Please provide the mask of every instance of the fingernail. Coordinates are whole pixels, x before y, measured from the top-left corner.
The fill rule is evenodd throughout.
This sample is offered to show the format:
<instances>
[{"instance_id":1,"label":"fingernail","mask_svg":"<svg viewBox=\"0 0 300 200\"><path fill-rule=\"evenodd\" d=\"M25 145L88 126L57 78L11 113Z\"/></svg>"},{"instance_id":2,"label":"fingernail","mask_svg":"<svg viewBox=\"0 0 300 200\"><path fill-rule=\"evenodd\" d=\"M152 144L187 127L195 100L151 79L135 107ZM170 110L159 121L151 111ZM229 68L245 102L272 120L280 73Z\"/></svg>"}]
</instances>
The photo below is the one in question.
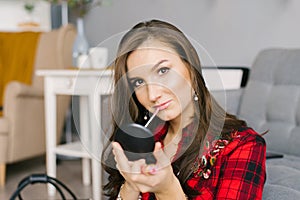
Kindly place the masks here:
<instances>
[{"instance_id":1,"label":"fingernail","mask_svg":"<svg viewBox=\"0 0 300 200\"><path fill-rule=\"evenodd\" d=\"M157 169L156 165L151 165L147 166L147 172L152 175L156 174L157 173Z\"/></svg>"}]
</instances>

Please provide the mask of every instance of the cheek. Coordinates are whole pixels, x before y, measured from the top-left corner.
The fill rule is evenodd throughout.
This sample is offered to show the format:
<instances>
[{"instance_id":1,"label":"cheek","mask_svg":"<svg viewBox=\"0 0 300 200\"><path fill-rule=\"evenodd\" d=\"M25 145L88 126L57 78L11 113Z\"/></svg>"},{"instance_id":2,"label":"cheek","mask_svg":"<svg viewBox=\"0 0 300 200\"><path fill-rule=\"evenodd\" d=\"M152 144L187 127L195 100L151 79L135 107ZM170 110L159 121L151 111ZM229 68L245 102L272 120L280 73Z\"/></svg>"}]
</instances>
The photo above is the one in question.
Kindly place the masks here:
<instances>
[{"instance_id":1,"label":"cheek","mask_svg":"<svg viewBox=\"0 0 300 200\"><path fill-rule=\"evenodd\" d=\"M173 81L172 84L169 85L169 87L171 91L172 92L182 108L183 110L186 106L186 105L190 103L192 99L192 89L188 81L182 78L176 81Z\"/></svg>"},{"instance_id":2,"label":"cheek","mask_svg":"<svg viewBox=\"0 0 300 200\"><path fill-rule=\"evenodd\" d=\"M192 95L192 91L191 83L188 71L183 67L179 68L178 66L179 69L171 70L169 74L167 74L166 78L163 82L170 92L172 92L175 97L179 103L184 104L185 104L188 102L190 102ZM186 105L181 105L179 106L183 107Z\"/></svg>"}]
</instances>

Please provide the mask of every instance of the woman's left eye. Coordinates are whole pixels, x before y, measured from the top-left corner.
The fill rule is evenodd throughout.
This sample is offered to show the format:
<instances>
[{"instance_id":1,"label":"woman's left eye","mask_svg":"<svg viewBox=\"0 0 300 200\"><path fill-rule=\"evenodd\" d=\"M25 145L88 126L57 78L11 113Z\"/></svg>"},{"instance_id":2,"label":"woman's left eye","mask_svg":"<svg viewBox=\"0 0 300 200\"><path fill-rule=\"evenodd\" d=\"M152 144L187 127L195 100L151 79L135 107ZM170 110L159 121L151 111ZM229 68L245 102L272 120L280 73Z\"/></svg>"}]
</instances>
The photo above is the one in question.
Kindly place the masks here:
<instances>
[{"instance_id":1,"label":"woman's left eye","mask_svg":"<svg viewBox=\"0 0 300 200\"><path fill-rule=\"evenodd\" d=\"M161 75L167 73L170 69L167 67L163 67L159 69L158 70L158 74Z\"/></svg>"}]
</instances>

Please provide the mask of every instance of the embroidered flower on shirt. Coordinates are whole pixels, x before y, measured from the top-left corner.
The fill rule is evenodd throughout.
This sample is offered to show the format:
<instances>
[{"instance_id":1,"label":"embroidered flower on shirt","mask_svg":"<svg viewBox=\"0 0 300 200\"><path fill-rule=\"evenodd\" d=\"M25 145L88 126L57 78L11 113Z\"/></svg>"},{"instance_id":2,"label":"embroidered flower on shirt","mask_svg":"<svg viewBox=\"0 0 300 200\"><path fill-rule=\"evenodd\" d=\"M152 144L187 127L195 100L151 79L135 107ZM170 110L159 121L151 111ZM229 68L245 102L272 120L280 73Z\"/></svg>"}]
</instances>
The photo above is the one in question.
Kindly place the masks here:
<instances>
[{"instance_id":1,"label":"embroidered flower on shirt","mask_svg":"<svg viewBox=\"0 0 300 200\"><path fill-rule=\"evenodd\" d=\"M215 138L212 142L206 141L204 147L204 151L203 155L198 157L194 163L193 168L194 175L200 177L198 176L205 178L203 179L208 179L210 176L212 172L212 168L214 165L216 161L218 156L229 143L235 138L239 137L238 132L239 131L234 131L229 134L225 136Z\"/></svg>"}]
</instances>

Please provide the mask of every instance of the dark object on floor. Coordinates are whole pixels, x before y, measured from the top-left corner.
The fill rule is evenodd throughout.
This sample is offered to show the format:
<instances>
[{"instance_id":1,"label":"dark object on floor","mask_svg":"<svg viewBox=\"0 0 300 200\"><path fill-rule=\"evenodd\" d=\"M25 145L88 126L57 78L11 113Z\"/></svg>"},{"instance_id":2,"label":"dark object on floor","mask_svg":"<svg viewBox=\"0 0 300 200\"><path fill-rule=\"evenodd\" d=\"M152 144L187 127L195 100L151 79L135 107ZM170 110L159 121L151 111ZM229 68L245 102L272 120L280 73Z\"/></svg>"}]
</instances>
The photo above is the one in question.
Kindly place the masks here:
<instances>
[{"instance_id":1,"label":"dark object on floor","mask_svg":"<svg viewBox=\"0 0 300 200\"><path fill-rule=\"evenodd\" d=\"M10 200L14 200L18 197L21 200L22 200L21 192L27 185L32 184L41 183L45 183L43 184L49 183L53 185L59 193L62 199L65 200L66 200L66 198L62 189L63 189L75 200L77 200L77 198L73 192L64 184L60 181L55 178L47 176L46 174L33 174L31 175L26 177L22 179L19 183L17 188L10 198Z\"/></svg>"},{"instance_id":2,"label":"dark object on floor","mask_svg":"<svg viewBox=\"0 0 300 200\"><path fill-rule=\"evenodd\" d=\"M283 158L284 155L282 154L270 152L266 152L266 157L267 159L278 158Z\"/></svg>"}]
</instances>

